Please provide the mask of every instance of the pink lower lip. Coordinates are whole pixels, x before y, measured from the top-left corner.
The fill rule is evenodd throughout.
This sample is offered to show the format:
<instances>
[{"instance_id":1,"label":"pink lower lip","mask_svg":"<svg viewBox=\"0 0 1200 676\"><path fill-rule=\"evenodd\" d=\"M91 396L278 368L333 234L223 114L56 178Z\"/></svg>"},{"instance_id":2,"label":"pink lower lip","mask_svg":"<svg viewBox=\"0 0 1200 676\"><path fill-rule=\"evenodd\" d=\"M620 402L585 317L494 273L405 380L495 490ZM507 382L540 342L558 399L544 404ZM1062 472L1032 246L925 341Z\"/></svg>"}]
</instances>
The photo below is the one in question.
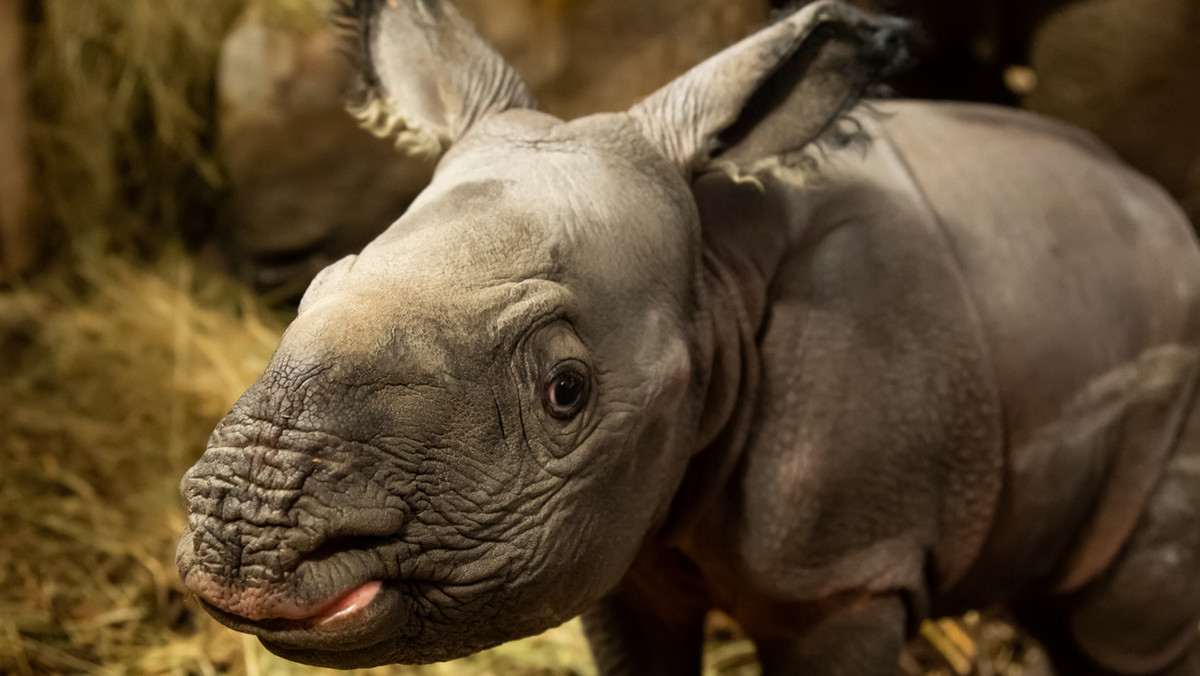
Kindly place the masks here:
<instances>
[{"instance_id":1,"label":"pink lower lip","mask_svg":"<svg viewBox=\"0 0 1200 676\"><path fill-rule=\"evenodd\" d=\"M381 590L382 585L381 581L372 581L353 590L335 600L310 619L321 625L348 617L369 605Z\"/></svg>"}]
</instances>

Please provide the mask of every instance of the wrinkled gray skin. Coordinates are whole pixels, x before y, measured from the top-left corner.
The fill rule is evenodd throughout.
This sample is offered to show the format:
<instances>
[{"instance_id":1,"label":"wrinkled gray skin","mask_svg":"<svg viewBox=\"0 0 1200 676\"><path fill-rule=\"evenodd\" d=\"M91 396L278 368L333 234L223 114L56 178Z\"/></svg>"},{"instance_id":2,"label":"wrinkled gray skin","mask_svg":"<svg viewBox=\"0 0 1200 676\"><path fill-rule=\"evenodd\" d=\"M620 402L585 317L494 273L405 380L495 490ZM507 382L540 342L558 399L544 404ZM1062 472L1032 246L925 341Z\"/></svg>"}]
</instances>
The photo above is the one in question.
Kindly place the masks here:
<instances>
[{"instance_id":1,"label":"wrinkled gray skin","mask_svg":"<svg viewBox=\"0 0 1200 676\"><path fill-rule=\"evenodd\" d=\"M319 275L266 371L233 407L182 484L191 515L177 554L181 576L214 616L292 660L342 667L449 659L548 628L581 612L602 674L698 674L704 612L719 607L736 618L758 646L764 674L892 674L905 639L924 617L988 603L1005 602L1046 642L1064 674L1200 674L1200 418L1193 403L1200 338L1200 255L1187 222L1162 192L1080 133L1029 115L985 107L894 102L849 112L866 83L900 57L896 24L825 2L811 5L699 66L629 111L565 122L534 111L523 86L450 7L431 0L361 0L356 4L376 105L374 121L414 146L449 146L429 187L384 235ZM567 408L554 382L568 370L589 385Z\"/></svg>"}]
</instances>

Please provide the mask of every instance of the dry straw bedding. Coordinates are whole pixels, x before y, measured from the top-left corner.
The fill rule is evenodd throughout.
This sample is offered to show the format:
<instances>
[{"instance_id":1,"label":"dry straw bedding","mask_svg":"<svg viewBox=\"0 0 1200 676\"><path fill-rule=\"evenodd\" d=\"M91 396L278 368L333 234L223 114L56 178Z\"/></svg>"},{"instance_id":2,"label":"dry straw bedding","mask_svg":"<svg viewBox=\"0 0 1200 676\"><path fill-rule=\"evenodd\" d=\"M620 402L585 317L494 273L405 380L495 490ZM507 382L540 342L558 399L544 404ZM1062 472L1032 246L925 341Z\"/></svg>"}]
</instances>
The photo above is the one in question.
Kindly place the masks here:
<instances>
[{"instance_id":1,"label":"dry straw bedding","mask_svg":"<svg viewBox=\"0 0 1200 676\"><path fill-rule=\"evenodd\" d=\"M87 673L114 674L294 674L315 672L269 656L255 641L217 626L186 596L175 574L173 554L184 516L177 493L178 479L199 454L213 425L264 365L285 322L243 287L202 269L177 245L181 235L202 233L221 204L222 174L212 152L213 122L212 79L221 38L246 3L242 0L42 0L31 24L33 135L43 201L60 244L55 263L35 279L0 295L0 674ZM1024 652L1004 624L969 618L961 622L925 625L922 639L904 659L903 673L1016 674ZM399 674L586 674L592 671L578 626L574 624L464 661L418 669L395 667L377 672ZM750 646L718 621L708 671L729 676L755 673ZM261 0L269 19L315 30L323 0Z\"/></svg>"}]
</instances>

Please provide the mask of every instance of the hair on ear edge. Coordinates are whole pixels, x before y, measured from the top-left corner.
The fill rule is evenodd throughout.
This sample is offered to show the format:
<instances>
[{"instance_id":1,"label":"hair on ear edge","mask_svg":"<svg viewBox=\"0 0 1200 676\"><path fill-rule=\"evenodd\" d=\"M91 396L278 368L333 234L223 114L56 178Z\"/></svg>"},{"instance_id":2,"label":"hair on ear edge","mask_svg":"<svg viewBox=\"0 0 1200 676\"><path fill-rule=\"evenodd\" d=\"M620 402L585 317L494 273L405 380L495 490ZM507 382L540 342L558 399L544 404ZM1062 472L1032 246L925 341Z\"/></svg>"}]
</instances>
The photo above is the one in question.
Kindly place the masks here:
<instances>
[{"instance_id":1,"label":"hair on ear edge","mask_svg":"<svg viewBox=\"0 0 1200 676\"><path fill-rule=\"evenodd\" d=\"M747 163L738 163L718 156L709 162L701 173L718 172L725 174L733 181L757 184L762 190L761 174L768 173L784 177L793 184L814 187L819 186L820 168L831 152L850 150L865 156L869 151L873 137L862 120L884 120L891 115L880 110L869 100L861 100L853 107L842 112L812 141L802 146L757 159Z\"/></svg>"}]
</instances>

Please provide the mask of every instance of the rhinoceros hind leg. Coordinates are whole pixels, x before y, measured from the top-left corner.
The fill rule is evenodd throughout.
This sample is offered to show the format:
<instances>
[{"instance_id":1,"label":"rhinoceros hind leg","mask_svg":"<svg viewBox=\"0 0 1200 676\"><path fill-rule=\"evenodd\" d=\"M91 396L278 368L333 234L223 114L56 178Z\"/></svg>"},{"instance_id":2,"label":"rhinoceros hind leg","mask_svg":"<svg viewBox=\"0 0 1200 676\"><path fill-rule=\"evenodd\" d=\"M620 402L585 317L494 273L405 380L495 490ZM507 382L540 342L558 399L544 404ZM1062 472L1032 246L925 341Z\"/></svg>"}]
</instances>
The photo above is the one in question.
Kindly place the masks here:
<instances>
[{"instance_id":1,"label":"rhinoceros hind leg","mask_svg":"<svg viewBox=\"0 0 1200 676\"><path fill-rule=\"evenodd\" d=\"M1060 674L1094 676L1200 676L1200 433L1194 421L1181 440L1181 452L1174 458L1125 549L1105 574L1070 596L1017 612L1024 625L1043 641Z\"/></svg>"}]
</instances>

